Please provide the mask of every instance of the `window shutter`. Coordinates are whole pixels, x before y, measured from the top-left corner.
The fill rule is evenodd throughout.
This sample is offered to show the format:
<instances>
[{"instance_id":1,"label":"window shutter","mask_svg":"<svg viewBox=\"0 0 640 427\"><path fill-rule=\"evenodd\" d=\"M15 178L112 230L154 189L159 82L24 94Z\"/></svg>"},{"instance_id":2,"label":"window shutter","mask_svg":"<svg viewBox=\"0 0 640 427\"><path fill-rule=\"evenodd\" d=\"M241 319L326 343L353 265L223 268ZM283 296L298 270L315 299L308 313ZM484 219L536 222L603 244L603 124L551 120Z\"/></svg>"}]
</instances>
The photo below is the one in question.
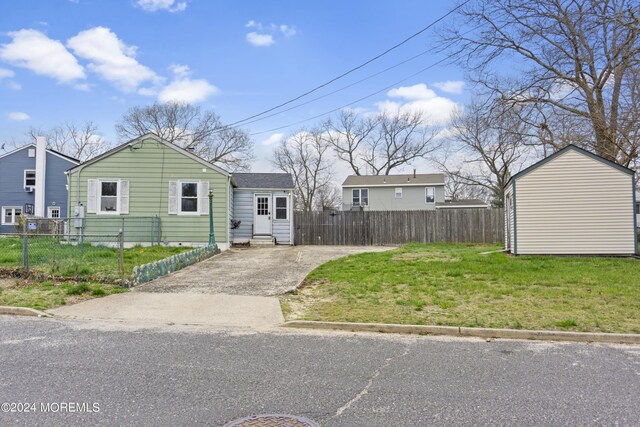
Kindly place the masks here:
<instances>
[{"instance_id":1,"label":"window shutter","mask_svg":"<svg viewBox=\"0 0 640 427\"><path fill-rule=\"evenodd\" d=\"M119 185L119 198L120 208L119 210L120 214L129 214L129 180L120 180Z\"/></svg>"},{"instance_id":2,"label":"window shutter","mask_svg":"<svg viewBox=\"0 0 640 427\"><path fill-rule=\"evenodd\" d=\"M98 196L97 192L98 180L94 179L89 179L87 182L87 201L86 205L87 213L96 213L97 211Z\"/></svg>"},{"instance_id":3,"label":"window shutter","mask_svg":"<svg viewBox=\"0 0 640 427\"><path fill-rule=\"evenodd\" d=\"M207 215L209 211L209 201L208 197L209 189L209 181L199 181L198 196L198 203L199 211L200 215Z\"/></svg>"},{"instance_id":4,"label":"window shutter","mask_svg":"<svg viewBox=\"0 0 640 427\"><path fill-rule=\"evenodd\" d=\"M178 181L169 181L169 187L168 214L178 214Z\"/></svg>"}]
</instances>

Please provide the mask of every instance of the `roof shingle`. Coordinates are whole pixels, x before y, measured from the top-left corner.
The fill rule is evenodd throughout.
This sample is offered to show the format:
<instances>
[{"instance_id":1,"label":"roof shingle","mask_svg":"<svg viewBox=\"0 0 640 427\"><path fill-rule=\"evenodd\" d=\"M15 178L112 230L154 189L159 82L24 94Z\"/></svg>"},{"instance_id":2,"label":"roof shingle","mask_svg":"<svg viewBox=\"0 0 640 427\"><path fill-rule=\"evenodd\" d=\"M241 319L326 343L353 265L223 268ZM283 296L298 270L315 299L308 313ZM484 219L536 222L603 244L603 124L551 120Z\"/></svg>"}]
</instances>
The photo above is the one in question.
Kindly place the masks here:
<instances>
[{"instance_id":1,"label":"roof shingle","mask_svg":"<svg viewBox=\"0 0 640 427\"><path fill-rule=\"evenodd\" d=\"M232 176L237 184L238 188L265 189L293 189L294 187L293 179L291 174L283 173L234 173Z\"/></svg>"},{"instance_id":2,"label":"roof shingle","mask_svg":"<svg viewBox=\"0 0 640 427\"><path fill-rule=\"evenodd\" d=\"M342 185L345 186L365 186L369 185L382 186L423 185L444 185L445 175L440 173L436 173L432 174L416 174L414 179L414 174L398 175L373 175L361 176L351 175L346 178Z\"/></svg>"}]
</instances>

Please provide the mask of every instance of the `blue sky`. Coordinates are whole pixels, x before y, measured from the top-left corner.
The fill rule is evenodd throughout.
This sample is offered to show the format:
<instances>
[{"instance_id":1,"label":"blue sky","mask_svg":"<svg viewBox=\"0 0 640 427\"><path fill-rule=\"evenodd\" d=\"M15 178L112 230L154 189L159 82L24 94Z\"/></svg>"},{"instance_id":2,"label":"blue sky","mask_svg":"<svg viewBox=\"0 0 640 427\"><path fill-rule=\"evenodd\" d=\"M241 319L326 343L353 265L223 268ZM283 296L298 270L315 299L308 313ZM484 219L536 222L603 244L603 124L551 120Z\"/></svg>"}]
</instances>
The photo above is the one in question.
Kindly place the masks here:
<instances>
[{"instance_id":1,"label":"blue sky","mask_svg":"<svg viewBox=\"0 0 640 427\"><path fill-rule=\"evenodd\" d=\"M117 143L113 126L126 110L134 106L172 99L190 101L220 114L226 123L237 121L295 96L355 66L395 44L445 13L454 5L453 1L344 1L326 0L320 1L88 0L25 1L5 2L0 20L0 140L20 138L30 126L46 128L68 121L94 120L105 138ZM297 130L303 123L281 130L265 132L334 109L394 83L439 60L441 56L429 53L392 70L318 101L247 126L253 137L259 159L254 170L268 170L266 159L279 135ZM444 120L455 105L463 103L468 96L461 71L452 66L439 66L403 82L392 89L360 102L352 107L375 111L389 105L422 108L433 116L435 121ZM319 96L389 67L434 46L433 32L428 32L366 67L311 96Z\"/></svg>"}]
</instances>

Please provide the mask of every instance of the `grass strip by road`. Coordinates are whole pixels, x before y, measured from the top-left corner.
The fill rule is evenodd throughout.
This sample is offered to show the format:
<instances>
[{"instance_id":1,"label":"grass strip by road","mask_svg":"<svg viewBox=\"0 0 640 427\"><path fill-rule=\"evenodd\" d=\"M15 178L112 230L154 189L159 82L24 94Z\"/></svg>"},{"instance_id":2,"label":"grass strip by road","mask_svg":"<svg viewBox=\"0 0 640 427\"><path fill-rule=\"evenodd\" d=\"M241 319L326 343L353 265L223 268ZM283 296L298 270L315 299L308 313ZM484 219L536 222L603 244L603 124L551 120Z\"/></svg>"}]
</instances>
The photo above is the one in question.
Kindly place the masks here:
<instances>
[{"instance_id":1,"label":"grass strip by road","mask_svg":"<svg viewBox=\"0 0 640 427\"><path fill-rule=\"evenodd\" d=\"M311 272L300 289L281 298L286 320L310 320L340 322L386 323L542 330L559 330L585 332L640 333L640 261L630 258L533 256L513 257L504 253L480 254L500 247L462 244L409 244L393 251L361 254L330 261Z\"/></svg>"},{"instance_id":2,"label":"grass strip by road","mask_svg":"<svg viewBox=\"0 0 640 427\"><path fill-rule=\"evenodd\" d=\"M0 283L0 306L26 307L43 310L63 305L77 303L88 299L110 295L116 293L126 292L127 290L118 285L92 282L77 282L67 281L63 282L45 281L34 281L12 278L1 278Z\"/></svg>"}]
</instances>

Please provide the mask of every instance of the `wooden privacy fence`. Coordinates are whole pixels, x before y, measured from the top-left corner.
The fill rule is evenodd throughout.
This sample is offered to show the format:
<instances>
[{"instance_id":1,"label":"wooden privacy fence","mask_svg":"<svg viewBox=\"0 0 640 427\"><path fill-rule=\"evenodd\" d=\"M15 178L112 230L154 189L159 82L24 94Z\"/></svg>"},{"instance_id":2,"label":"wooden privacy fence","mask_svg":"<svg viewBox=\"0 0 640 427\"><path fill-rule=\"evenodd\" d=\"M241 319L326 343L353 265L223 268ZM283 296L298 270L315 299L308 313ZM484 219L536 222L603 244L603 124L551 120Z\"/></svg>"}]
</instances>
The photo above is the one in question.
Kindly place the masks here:
<instances>
[{"instance_id":1,"label":"wooden privacy fence","mask_svg":"<svg viewBox=\"0 0 640 427\"><path fill-rule=\"evenodd\" d=\"M439 209L431 211L347 211L325 212L294 212L295 244L300 245L373 245L402 244L412 242L430 243L435 242L488 243L499 243L504 241L504 209Z\"/></svg>"}]
</instances>

